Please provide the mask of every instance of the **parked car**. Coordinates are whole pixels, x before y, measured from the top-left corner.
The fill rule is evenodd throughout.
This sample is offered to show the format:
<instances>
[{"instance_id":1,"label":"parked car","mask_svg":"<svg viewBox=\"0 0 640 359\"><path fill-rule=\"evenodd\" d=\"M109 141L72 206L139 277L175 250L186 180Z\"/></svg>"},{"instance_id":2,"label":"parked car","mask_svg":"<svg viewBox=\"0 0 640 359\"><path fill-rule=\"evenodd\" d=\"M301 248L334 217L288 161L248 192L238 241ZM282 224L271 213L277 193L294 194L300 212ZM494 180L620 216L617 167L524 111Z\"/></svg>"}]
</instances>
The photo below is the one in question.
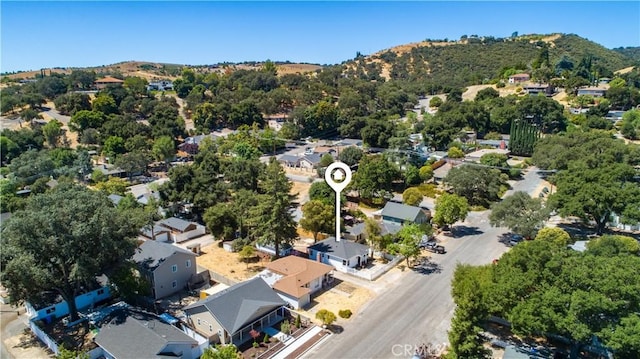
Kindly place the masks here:
<instances>
[{"instance_id":1,"label":"parked car","mask_svg":"<svg viewBox=\"0 0 640 359\"><path fill-rule=\"evenodd\" d=\"M444 246L436 244L435 242L427 242L425 243L420 243L420 248L434 253L443 254L446 252Z\"/></svg>"},{"instance_id":2,"label":"parked car","mask_svg":"<svg viewBox=\"0 0 640 359\"><path fill-rule=\"evenodd\" d=\"M514 246L523 241L525 239L520 235L514 234L510 236L509 242L509 246Z\"/></svg>"}]
</instances>

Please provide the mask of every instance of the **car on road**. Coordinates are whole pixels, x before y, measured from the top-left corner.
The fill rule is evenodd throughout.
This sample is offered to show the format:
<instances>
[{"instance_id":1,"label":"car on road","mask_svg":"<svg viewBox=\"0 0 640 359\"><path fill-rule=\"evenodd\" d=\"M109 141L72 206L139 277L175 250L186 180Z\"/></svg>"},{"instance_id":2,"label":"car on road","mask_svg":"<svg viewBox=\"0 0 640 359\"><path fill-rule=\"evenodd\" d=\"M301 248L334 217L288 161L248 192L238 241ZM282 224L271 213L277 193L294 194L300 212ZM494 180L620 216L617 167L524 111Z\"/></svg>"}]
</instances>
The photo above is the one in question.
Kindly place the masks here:
<instances>
[{"instance_id":1,"label":"car on road","mask_svg":"<svg viewBox=\"0 0 640 359\"><path fill-rule=\"evenodd\" d=\"M434 242L430 241L428 242L421 242L419 246L420 246L421 249L424 249L430 252L441 254L443 254L446 252L445 247Z\"/></svg>"}]
</instances>

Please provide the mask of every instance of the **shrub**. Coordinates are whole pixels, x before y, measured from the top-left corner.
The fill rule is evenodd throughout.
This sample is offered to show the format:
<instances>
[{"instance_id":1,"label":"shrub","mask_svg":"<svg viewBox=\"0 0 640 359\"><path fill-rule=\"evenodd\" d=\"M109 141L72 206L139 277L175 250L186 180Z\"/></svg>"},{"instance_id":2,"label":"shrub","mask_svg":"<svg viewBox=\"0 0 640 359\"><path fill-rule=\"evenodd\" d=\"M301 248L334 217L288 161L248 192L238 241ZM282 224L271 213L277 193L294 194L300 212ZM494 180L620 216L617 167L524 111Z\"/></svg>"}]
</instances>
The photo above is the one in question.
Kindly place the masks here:
<instances>
[{"instance_id":1,"label":"shrub","mask_svg":"<svg viewBox=\"0 0 640 359\"><path fill-rule=\"evenodd\" d=\"M339 316L342 318L347 319L351 317L352 315L352 313L350 309L346 309L344 310L339 310Z\"/></svg>"},{"instance_id":2,"label":"shrub","mask_svg":"<svg viewBox=\"0 0 640 359\"><path fill-rule=\"evenodd\" d=\"M501 81L497 83L496 86L498 88L503 88L507 85L503 82Z\"/></svg>"},{"instance_id":3,"label":"shrub","mask_svg":"<svg viewBox=\"0 0 640 359\"><path fill-rule=\"evenodd\" d=\"M269 342L269 335L265 333L264 340L263 338L263 343L268 344Z\"/></svg>"},{"instance_id":4,"label":"shrub","mask_svg":"<svg viewBox=\"0 0 640 359\"><path fill-rule=\"evenodd\" d=\"M299 313L296 317L295 322L295 324L296 328L300 328L301 326L301 317Z\"/></svg>"},{"instance_id":5,"label":"shrub","mask_svg":"<svg viewBox=\"0 0 640 359\"><path fill-rule=\"evenodd\" d=\"M280 331L285 334L287 334L287 335L291 333L291 330L290 325L288 321L283 321L281 324L281 326Z\"/></svg>"}]
</instances>

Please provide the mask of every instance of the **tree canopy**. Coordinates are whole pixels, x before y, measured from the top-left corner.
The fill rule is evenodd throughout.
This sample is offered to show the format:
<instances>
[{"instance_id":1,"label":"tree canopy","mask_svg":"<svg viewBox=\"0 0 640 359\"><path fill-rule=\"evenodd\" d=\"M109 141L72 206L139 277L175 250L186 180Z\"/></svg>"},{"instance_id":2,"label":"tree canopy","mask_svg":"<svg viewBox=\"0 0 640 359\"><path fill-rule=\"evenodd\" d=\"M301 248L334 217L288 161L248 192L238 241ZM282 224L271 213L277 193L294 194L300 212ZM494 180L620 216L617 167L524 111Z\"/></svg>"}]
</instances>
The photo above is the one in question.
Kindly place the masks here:
<instances>
[{"instance_id":1,"label":"tree canopy","mask_svg":"<svg viewBox=\"0 0 640 359\"><path fill-rule=\"evenodd\" d=\"M62 296L69 305L71 322L78 319L75 297L96 284L96 277L110 272L122 265L133 255L135 246L134 238L139 230L129 217L117 211L106 195L75 185L60 185L55 190L33 197L28 203L24 211L16 211L2 230L2 281L9 291L12 298L18 301L25 300L35 303L41 303L43 293L56 293Z\"/></svg>"}]
</instances>

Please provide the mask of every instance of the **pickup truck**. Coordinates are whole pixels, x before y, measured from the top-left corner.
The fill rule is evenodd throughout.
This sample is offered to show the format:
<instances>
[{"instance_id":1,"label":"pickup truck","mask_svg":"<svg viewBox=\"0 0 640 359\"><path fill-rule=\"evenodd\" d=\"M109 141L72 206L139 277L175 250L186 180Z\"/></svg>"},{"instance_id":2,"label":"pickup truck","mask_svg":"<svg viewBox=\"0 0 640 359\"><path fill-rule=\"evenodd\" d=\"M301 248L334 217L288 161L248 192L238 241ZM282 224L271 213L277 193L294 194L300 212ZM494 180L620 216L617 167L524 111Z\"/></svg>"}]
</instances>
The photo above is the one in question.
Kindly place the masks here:
<instances>
[{"instance_id":1,"label":"pickup truck","mask_svg":"<svg viewBox=\"0 0 640 359\"><path fill-rule=\"evenodd\" d=\"M421 242L420 245L419 245L421 249L424 249L430 252L441 254L443 254L447 251L445 251L445 247L441 245L438 245L434 242Z\"/></svg>"}]
</instances>

